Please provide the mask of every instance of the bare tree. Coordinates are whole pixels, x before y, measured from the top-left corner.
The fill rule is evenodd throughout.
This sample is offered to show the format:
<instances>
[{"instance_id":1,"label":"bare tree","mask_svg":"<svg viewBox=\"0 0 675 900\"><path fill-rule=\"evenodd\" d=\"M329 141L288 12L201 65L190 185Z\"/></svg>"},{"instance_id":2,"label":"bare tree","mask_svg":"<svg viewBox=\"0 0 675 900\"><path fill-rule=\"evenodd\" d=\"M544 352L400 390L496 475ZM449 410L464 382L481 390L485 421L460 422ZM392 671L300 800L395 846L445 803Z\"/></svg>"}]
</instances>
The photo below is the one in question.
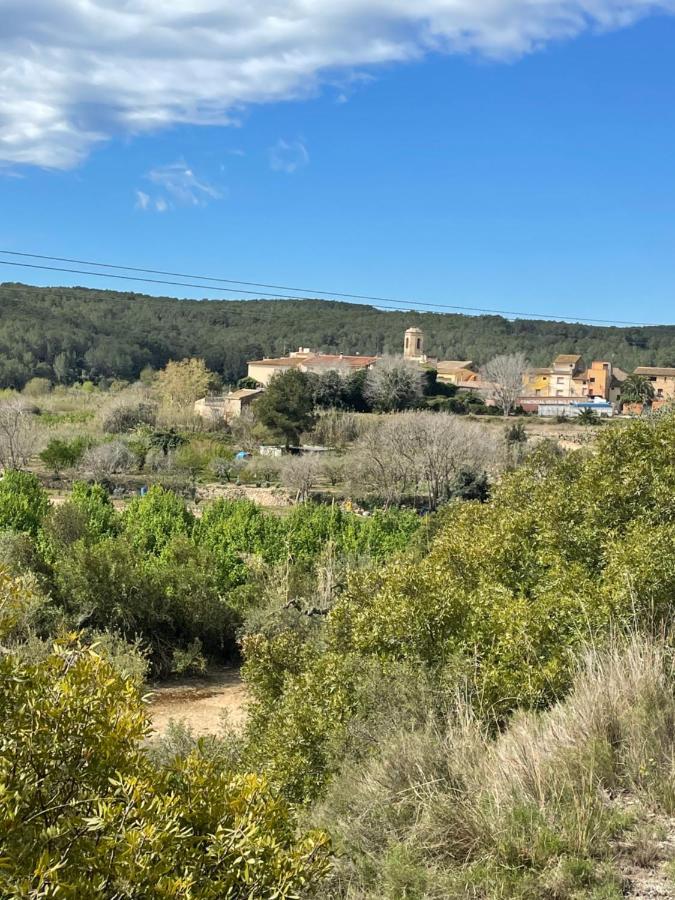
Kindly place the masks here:
<instances>
[{"instance_id":1,"label":"bare tree","mask_svg":"<svg viewBox=\"0 0 675 900\"><path fill-rule=\"evenodd\" d=\"M301 502L307 499L312 488L317 482L321 474L321 465L317 458L309 454L290 456L285 458L281 467L281 479L284 486L290 491L295 493L297 501Z\"/></svg>"},{"instance_id":2,"label":"bare tree","mask_svg":"<svg viewBox=\"0 0 675 900\"><path fill-rule=\"evenodd\" d=\"M0 465L7 469L18 469L24 467L41 448L40 443L40 431L36 417L29 405L19 398L13 398L0 404Z\"/></svg>"},{"instance_id":3,"label":"bare tree","mask_svg":"<svg viewBox=\"0 0 675 900\"><path fill-rule=\"evenodd\" d=\"M358 442L352 464L352 481L356 487L377 495L388 505L398 503L407 496L424 497L430 509L434 509L450 495L453 483L460 470L480 472L494 467L498 454L497 442L492 433L482 425L452 415L422 411L405 413L384 418Z\"/></svg>"},{"instance_id":4,"label":"bare tree","mask_svg":"<svg viewBox=\"0 0 675 900\"><path fill-rule=\"evenodd\" d=\"M398 451L398 430L396 423L399 417L386 417L364 432L347 461L352 489L357 493L373 494L382 500L386 507L400 503L404 496L412 491L416 478L415 467L407 456L401 455Z\"/></svg>"},{"instance_id":5,"label":"bare tree","mask_svg":"<svg viewBox=\"0 0 675 900\"><path fill-rule=\"evenodd\" d=\"M365 395L375 409L384 412L396 412L408 409L415 405L422 396L423 371L417 363L396 357L383 357L376 362L368 372L365 388Z\"/></svg>"},{"instance_id":6,"label":"bare tree","mask_svg":"<svg viewBox=\"0 0 675 900\"><path fill-rule=\"evenodd\" d=\"M136 457L123 441L112 441L91 449L84 455L81 466L83 471L97 479L100 479L113 474L127 473L133 470L137 465Z\"/></svg>"},{"instance_id":7,"label":"bare tree","mask_svg":"<svg viewBox=\"0 0 675 900\"><path fill-rule=\"evenodd\" d=\"M520 352L512 354L496 356L481 369L481 374L485 381L489 382L494 403L501 409L505 417L509 416L523 391L523 380L529 366L524 353Z\"/></svg>"}]
</instances>

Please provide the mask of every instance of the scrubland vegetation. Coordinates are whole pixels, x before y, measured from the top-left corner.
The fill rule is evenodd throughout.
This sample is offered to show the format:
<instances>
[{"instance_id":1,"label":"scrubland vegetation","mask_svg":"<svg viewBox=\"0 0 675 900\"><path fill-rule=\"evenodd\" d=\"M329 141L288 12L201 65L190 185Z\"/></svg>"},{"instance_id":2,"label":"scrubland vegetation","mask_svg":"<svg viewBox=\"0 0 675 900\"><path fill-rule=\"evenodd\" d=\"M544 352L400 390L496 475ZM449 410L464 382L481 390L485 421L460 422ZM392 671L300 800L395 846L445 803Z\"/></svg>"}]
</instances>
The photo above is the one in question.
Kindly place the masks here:
<instances>
[{"instance_id":1,"label":"scrubland vegetation","mask_svg":"<svg viewBox=\"0 0 675 900\"><path fill-rule=\"evenodd\" d=\"M380 898L618 898L631 892L631 872L641 865L669 878L663 847L675 816L675 689L672 628L675 562L675 416L670 412L599 430L579 450L565 453L555 443L529 441L527 429L424 409L374 416L311 404L298 431L333 449L329 454L236 460L235 451L258 446L263 429L280 436L294 423L247 415L224 430L206 430L188 413L209 372L193 360L175 380L173 369L134 385L51 389L43 383L2 399L7 415L0 485L0 709L5 723L0 741L0 895L9 897ZM160 740L149 734L143 679L202 671L208 664L240 661L251 699L244 729L198 739L183 728ZM285 484L290 502L279 514L239 498L197 503L201 482L219 480L223 488L237 482ZM150 490L121 504L110 493L135 479Z\"/></svg>"}]
</instances>

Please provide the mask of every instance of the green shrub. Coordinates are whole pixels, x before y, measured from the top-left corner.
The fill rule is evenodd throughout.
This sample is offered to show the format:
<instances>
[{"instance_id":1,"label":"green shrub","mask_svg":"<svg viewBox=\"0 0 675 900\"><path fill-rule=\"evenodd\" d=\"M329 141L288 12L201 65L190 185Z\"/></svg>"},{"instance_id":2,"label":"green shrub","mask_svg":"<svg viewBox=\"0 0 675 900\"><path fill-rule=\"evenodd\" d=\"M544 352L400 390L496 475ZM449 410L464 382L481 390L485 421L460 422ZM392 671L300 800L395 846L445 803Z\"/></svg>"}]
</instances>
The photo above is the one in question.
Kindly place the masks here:
<instances>
[{"instance_id":1,"label":"green shrub","mask_svg":"<svg viewBox=\"0 0 675 900\"><path fill-rule=\"evenodd\" d=\"M47 446L39 455L43 463L47 466L57 475L64 469L72 468L78 465L90 444L88 439L80 437L69 441L53 438L49 442Z\"/></svg>"},{"instance_id":2,"label":"green shrub","mask_svg":"<svg viewBox=\"0 0 675 900\"><path fill-rule=\"evenodd\" d=\"M133 498L122 515L122 525L125 536L139 553L158 553L163 549L173 536L180 534L190 534L194 523L194 517L187 508L184 501L175 494L157 485L152 485L145 496Z\"/></svg>"},{"instance_id":3,"label":"green shrub","mask_svg":"<svg viewBox=\"0 0 675 900\"><path fill-rule=\"evenodd\" d=\"M26 532L34 536L37 534L41 523L49 508L49 501L47 495L36 476L30 473L14 470L6 470L0 479L0 529L11 529L18 532Z\"/></svg>"},{"instance_id":4,"label":"green shrub","mask_svg":"<svg viewBox=\"0 0 675 900\"><path fill-rule=\"evenodd\" d=\"M318 886L328 871L328 843L325 834L315 832L296 837L293 813L272 790L263 776L227 771L217 758L202 755L199 748L162 766L153 761L142 745L150 727L135 679L122 675L94 650L73 643L58 643L47 657L31 665L8 653L0 661L0 713L4 725L0 737L0 818L3 822L0 894L4 897L48 896L187 897L202 900L230 897L293 900L307 885ZM4 640L14 615L26 601L21 586L0 577L0 635Z\"/></svg>"},{"instance_id":5,"label":"green shrub","mask_svg":"<svg viewBox=\"0 0 675 900\"><path fill-rule=\"evenodd\" d=\"M443 671L451 661L464 660L474 668L476 701L489 716L506 719L515 708L545 708L570 689L576 651L590 639L602 642L613 628L634 627L649 629L672 622L675 546L671 532L675 521L675 415L602 432L592 453L580 451L561 458L544 448L533 453L524 467L504 477L489 503L452 504L442 516L440 529L428 552L396 559L380 569L354 573L348 587L329 614L323 636L326 659L310 659L271 703L264 699L270 675L258 683L258 653L267 659L271 649L263 642L246 642L247 672L260 701L255 718L256 734L264 734L266 713L280 742L280 709L288 722L283 751L267 743L276 771L285 769L280 753L288 762L291 794L325 784L326 774L306 748L304 719L313 713L325 745L332 727L337 735L353 714L354 687L335 692L327 675L336 659L402 661L432 672ZM310 547L312 540L326 541L332 526L320 519L332 512L321 513L306 537L297 526L287 539ZM329 721L324 717L324 695L329 693L335 705ZM350 546L342 535L342 549ZM326 755L320 765L331 765Z\"/></svg>"}]
</instances>

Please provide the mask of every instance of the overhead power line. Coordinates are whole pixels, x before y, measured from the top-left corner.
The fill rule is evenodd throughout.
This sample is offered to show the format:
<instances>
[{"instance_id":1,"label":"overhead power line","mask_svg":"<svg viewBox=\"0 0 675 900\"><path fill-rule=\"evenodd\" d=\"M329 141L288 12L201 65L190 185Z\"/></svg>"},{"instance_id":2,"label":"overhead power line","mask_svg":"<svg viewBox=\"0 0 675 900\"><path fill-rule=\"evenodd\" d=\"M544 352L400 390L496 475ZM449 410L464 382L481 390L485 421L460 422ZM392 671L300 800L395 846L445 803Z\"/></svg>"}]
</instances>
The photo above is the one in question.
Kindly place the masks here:
<instances>
[{"instance_id":1,"label":"overhead power line","mask_svg":"<svg viewBox=\"0 0 675 900\"><path fill-rule=\"evenodd\" d=\"M192 274L85 260L1 249L0 254L17 257L90 266L118 271L95 272L79 269L18 262L14 260L0 260L0 265L109 278L121 280L216 291L231 294L259 297L263 296L268 299L305 299L319 295L335 298L368 301L373 303L379 308L399 312L417 307L422 312L467 312L559 321L575 321L614 326L658 327L658 323L652 323L567 316L469 306L436 303L416 300L403 300L394 298L314 289L309 289L212 276ZM270 293L266 291L253 291L238 287L234 288L219 287L220 283L295 292L291 294ZM171 278L192 279L201 282L214 282L218 284L208 284L152 278L146 275L163 275ZM119 271L141 273L137 276L121 275Z\"/></svg>"}]
</instances>

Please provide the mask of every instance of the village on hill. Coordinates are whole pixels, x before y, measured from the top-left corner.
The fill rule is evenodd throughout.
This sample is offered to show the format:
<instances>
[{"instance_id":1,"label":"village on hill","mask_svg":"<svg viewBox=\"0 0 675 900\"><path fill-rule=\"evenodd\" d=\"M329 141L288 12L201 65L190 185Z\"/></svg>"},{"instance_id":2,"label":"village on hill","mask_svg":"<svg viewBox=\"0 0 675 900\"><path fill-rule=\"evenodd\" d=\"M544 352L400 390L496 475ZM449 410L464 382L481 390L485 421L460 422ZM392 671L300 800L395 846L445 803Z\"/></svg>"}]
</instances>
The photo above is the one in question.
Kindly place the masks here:
<instances>
[{"instance_id":1,"label":"village on hill","mask_svg":"<svg viewBox=\"0 0 675 900\"><path fill-rule=\"evenodd\" d=\"M546 417L559 416L574 418L589 409L598 416L611 417L620 411L629 415L641 414L644 404L639 402L622 402L623 386L630 375L610 361L594 359L588 366L580 354L558 354L549 367L523 368L521 389L516 405L524 412ZM383 358L377 355L350 355L321 353L308 347L301 347L285 356L250 360L248 364L248 381L256 386L240 388L229 393L201 398L195 403L195 413L205 418L221 418L227 420L240 416L243 411L262 395L274 376L293 370L317 374L333 371L346 375L355 371L372 369ZM401 360L424 371L433 371L439 384L452 385L458 392L480 397L488 406L494 401L496 381L472 360L440 360L425 353L425 332L416 326L405 330ZM632 374L650 383L653 397L650 406L654 412L675 398L675 368L639 366Z\"/></svg>"}]
</instances>

